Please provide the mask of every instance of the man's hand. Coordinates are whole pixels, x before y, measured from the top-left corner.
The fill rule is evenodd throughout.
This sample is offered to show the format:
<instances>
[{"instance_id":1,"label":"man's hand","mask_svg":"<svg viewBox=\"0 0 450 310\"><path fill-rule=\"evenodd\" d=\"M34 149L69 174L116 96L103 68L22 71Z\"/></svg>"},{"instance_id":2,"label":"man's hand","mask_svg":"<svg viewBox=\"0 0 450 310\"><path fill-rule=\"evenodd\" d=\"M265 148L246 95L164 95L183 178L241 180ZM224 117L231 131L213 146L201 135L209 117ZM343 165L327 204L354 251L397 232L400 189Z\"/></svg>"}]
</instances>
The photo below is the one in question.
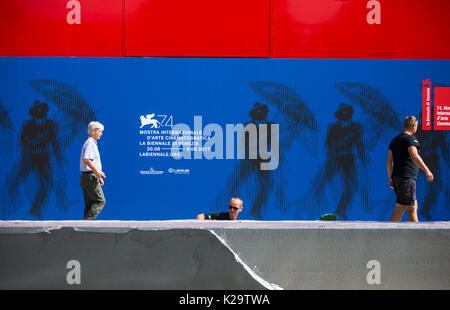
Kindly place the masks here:
<instances>
[{"instance_id":1,"label":"man's hand","mask_svg":"<svg viewBox=\"0 0 450 310\"><path fill-rule=\"evenodd\" d=\"M428 171L426 174L428 183L429 182L433 182L434 178L433 173L432 175L431 171Z\"/></svg>"},{"instance_id":2,"label":"man's hand","mask_svg":"<svg viewBox=\"0 0 450 310\"><path fill-rule=\"evenodd\" d=\"M391 178L389 178L389 187L392 189L394 189L393 182Z\"/></svg>"},{"instance_id":3,"label":"man's hand","mask_svg":"<svg viewBox=\"0 0 450 310\"><path fill-rule=\"evenodd\" d=\"M106 178L106 174L105 176L104 172L101 171L96 169L94 172L98 178L101 185L105 185L104 184L103 178Z\"/></svg>"},{"instance_id":4,"label":"man's hand","mask_svg":"<svg viewBox=\"0 0 450 310\"><path fill-rule=\"evenodd\" d=\"M103 178L106 178L106 175L100 170L95 167L89 159L85 158L83 161L94 173L98 178L101 185L105 185L104 184Z\"/></svg>"}]
</instances>

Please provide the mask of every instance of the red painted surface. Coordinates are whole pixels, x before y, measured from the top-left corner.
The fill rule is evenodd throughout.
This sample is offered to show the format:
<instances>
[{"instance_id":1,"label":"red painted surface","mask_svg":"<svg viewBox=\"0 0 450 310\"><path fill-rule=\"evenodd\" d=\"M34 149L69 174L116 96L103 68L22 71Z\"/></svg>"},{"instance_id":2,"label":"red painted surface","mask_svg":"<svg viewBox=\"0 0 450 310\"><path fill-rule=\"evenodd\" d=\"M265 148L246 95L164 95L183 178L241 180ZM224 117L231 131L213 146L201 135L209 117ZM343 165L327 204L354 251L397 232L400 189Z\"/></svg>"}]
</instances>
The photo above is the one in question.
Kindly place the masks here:
<instances>
[{"instance_id":1,"label":"red painted surface","mask_svg":"<svg viewBox=\"0 0 450 310\"><path fill-rule=\"evenodd\" d=\"M126 0L126 52L127 56L212 57L269 57L269 24L270 17L269 0L227 0L221 1L213 0Z\"/></svg>"},{"instance_id":2,"label":"red painted surface","mask_svg":"<svg viewBox=\"0 0 450 310\"><path fill-rule=\"evenodd\" d=\"M122 56L122 0L81 0L73 2L66 0L0 0L0 56ZM68 24L67 19L67 14L72 22L74 16L71 13L76 2L80 3L80 24ZM69 8L66 7L69 2Z\"/></svg>"},{"instance_id":3,"label":"red painted surface","mask_svg":"<svg viewBox=\"0 0 450 310\"><path fill-rule=\"evenodd\" d=\"M377 1L361 0L346 1L336 0L277 0L273 2L272 19L272 37L271 56L277 58L291 57L296 58L353 58L418 59L450 59L450 41L447 34L450 29L450 1L444 0L381 0ZM371 21L375 18L372 14L375 1L380 4L380 24L369 24L367 20L368 13Z\"/></svg>"},{"instance_id":4,"label":"red painted surface","mask_svg":"<svg viewBox=\"0 0 450 310\"><path fill-rule=\"evenodd\" d=\"M450 59L450 42L447 38L450 27L450 1L446 0L243 0L190 0L0 0L0 56L147 56L176 57L249 57L304 58ZM81 5L80 24L69 24L66 20L72 9L66 5L77 2ZM371 25L368 20L376 22Z\"/></svg>"}]
</instances>

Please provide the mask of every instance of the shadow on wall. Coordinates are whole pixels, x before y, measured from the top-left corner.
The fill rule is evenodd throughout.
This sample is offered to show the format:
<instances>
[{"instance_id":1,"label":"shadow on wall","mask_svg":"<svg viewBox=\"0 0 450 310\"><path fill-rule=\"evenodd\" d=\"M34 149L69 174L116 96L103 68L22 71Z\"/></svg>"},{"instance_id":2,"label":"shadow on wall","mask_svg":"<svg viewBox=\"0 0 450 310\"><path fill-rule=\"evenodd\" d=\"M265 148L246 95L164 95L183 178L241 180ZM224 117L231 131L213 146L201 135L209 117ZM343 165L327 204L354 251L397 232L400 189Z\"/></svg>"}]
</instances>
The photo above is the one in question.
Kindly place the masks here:
<instances>
[{"instance_id":1,"label":"shadow on wall","mask_svg":"<svg viewBox=\"0 0 450 310\"><path fill-rule=\"evenodd\" d=\"M66 163L64 152L70 146L74 139L84 133L89 121L95 118L95 113L92 107L88 105L85 98L73 87L62 81L41 79L29 80L29 84L38 96L46 101L35 100L29 111L30 118L22 122L18 140L19 155L11 170L7 174L5 182L1 190L3 198L1 204L1 210L2 220L6 218L22 207L22 199L24 194L28 195L31 201L30 215L36 219L43 219L45 214L49 196L54 189L56 196L56 206L63 211L68 210L72 203L66 195L65 187L66 183L65 175ZM12 128L12 121L7 117L2 123L2 133L8 129ZM48 118L49 110L54 108L55 112L52 118ZM2 105L1 114L6 113ZM8 130L8 134L12 135L12 131Z\"/></svg>"}]
</instances>

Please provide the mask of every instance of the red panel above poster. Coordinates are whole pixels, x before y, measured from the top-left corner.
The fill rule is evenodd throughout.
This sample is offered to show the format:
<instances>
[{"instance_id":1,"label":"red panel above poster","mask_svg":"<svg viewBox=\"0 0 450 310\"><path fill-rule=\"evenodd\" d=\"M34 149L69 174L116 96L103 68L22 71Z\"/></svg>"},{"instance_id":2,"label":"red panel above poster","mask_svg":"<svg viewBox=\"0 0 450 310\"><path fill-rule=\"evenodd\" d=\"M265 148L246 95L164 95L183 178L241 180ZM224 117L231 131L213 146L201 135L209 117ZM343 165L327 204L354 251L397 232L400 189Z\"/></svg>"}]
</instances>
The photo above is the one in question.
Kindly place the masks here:
<instances>
[{"instance_id":1,"label":"red panel above poster","mask_svg":"<svg viewBox=\"0 0 450 310\"><path fill-rule=\"evenodd\" d=\"M87 1L79 0L1 0L0 5L0 56L122 56L122 0L91 0Z\"/></svg>"},{"instance_id":2,"label":"red panel above poster","mask_svg":"<svg viewBox=\"0 0 450 310\"><path fill-rule=\"evenodd\" d=\"M441 0L245 0L212 1L208 0L108 0L106 4L104 0L1 0L0 5L0 56L101 56L224 57L322 58L450 59L450 46L447 33L450 28L450 1Z\"/></svg>"},{"instance_id":3,"label":"red panel above poster","mask_svg":"<svg viewBox=\"0 0 450 310\"><path fill-rule=\"evenodd\" d=\"M126 29L127 33L126 46L127 56L209 57L269 57L269 37L270 11L269 0L228 0L224 1L196 0L191 1L181 0L126 0Z\"/></svg>"},{"instance_id":4,"label":"red panel above poster","mask_svg":"<svg viewBox=\"0 0 450 310\"><path fill-rule=\"evenodd\" d=\"M351 1L329 0L275 0L272 5L272 41L271 56L277 58L366 58L403 59L450 59L450 42L448 38L448 32L450 28L450 1L444 0L355 0Z\"/></svg>"}]
</instances>

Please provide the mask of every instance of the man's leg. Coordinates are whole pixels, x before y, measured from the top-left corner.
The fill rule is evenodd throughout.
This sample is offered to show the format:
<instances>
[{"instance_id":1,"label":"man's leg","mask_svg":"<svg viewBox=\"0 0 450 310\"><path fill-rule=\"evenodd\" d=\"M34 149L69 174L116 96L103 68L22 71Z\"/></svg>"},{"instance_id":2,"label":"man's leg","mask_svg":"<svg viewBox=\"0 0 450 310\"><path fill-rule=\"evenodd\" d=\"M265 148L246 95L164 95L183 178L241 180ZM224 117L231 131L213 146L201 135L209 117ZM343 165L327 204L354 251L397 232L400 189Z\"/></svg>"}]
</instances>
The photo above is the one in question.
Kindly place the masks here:
<instances>
[{"instance_id":1,"label":"man's leg","mask_svg":"<svg viewBox=\"0 0 450 310\"><path fill-rule=\"evenodd\" d=\"M106 202L102 189L97 177L91 174L86 176L84 180L84 191L90 201L90 206L86 206L84 214L84 220L94 220L102 210Z\"/></svg>"},{"instance_id":2,"label":"man's leg","mask_svg":"<svg viewBox=\"0 0 450 310\"><path fill-rule=\"evenodd\" d=\"M82 189L83 195L84 200L85 204L83 215L83 216L84 221L87 217L88 212L92 203L92 202L89 196L87 186L88 188L88 176L84 174L82 174L80 180L80 185Z\"/></svg>"},{"instance_id":3,"label":"man's leg","mask_svg":"<svg viewBox=\"0 0 450 310\"><path fill-rule=\"evenodd\" d=\"M413 222L418 222L417 210L418 208L417 204L417 200L416 200L414 205L412 206L408 206L408 221Z\"/></svg>"},{"instance_id":4,"label":"man's leg","mask_svg":"<svg viewBox=\"0 0 450 310\"><path fill-rule=\"evenodd\" d=\"M394 212L392 213L391 220L393 222L401 222L402 217L404 213L408 208L409 207L398 203L396 203Z\"/></svg>"},{"instance_id":5,"label":"man's leg","mask_svg":"<svg viewBox=\"0 0 450 310\"><path fill-rule=\"evenodd\" d=\"M88 211L87 212L85 220L95 220L95 219L99 214L103 208L106 202L102 189L100 184L98 183L93 190L88 193L92 202L90 207Z\"/></svg>"},{"instance_id":6,"label":"man's leg","mask_svg":"<svg viewBox=\"0 0 450 310\"><path fill-rule=\"evenodd\" d=\"M90 208L92 202L91 201L89 197L89 196L84 188L83 189L83 195L85 203L84 211L83 215L83 219L86 219L88 211Z\"/></svg>"}]
</instances>

